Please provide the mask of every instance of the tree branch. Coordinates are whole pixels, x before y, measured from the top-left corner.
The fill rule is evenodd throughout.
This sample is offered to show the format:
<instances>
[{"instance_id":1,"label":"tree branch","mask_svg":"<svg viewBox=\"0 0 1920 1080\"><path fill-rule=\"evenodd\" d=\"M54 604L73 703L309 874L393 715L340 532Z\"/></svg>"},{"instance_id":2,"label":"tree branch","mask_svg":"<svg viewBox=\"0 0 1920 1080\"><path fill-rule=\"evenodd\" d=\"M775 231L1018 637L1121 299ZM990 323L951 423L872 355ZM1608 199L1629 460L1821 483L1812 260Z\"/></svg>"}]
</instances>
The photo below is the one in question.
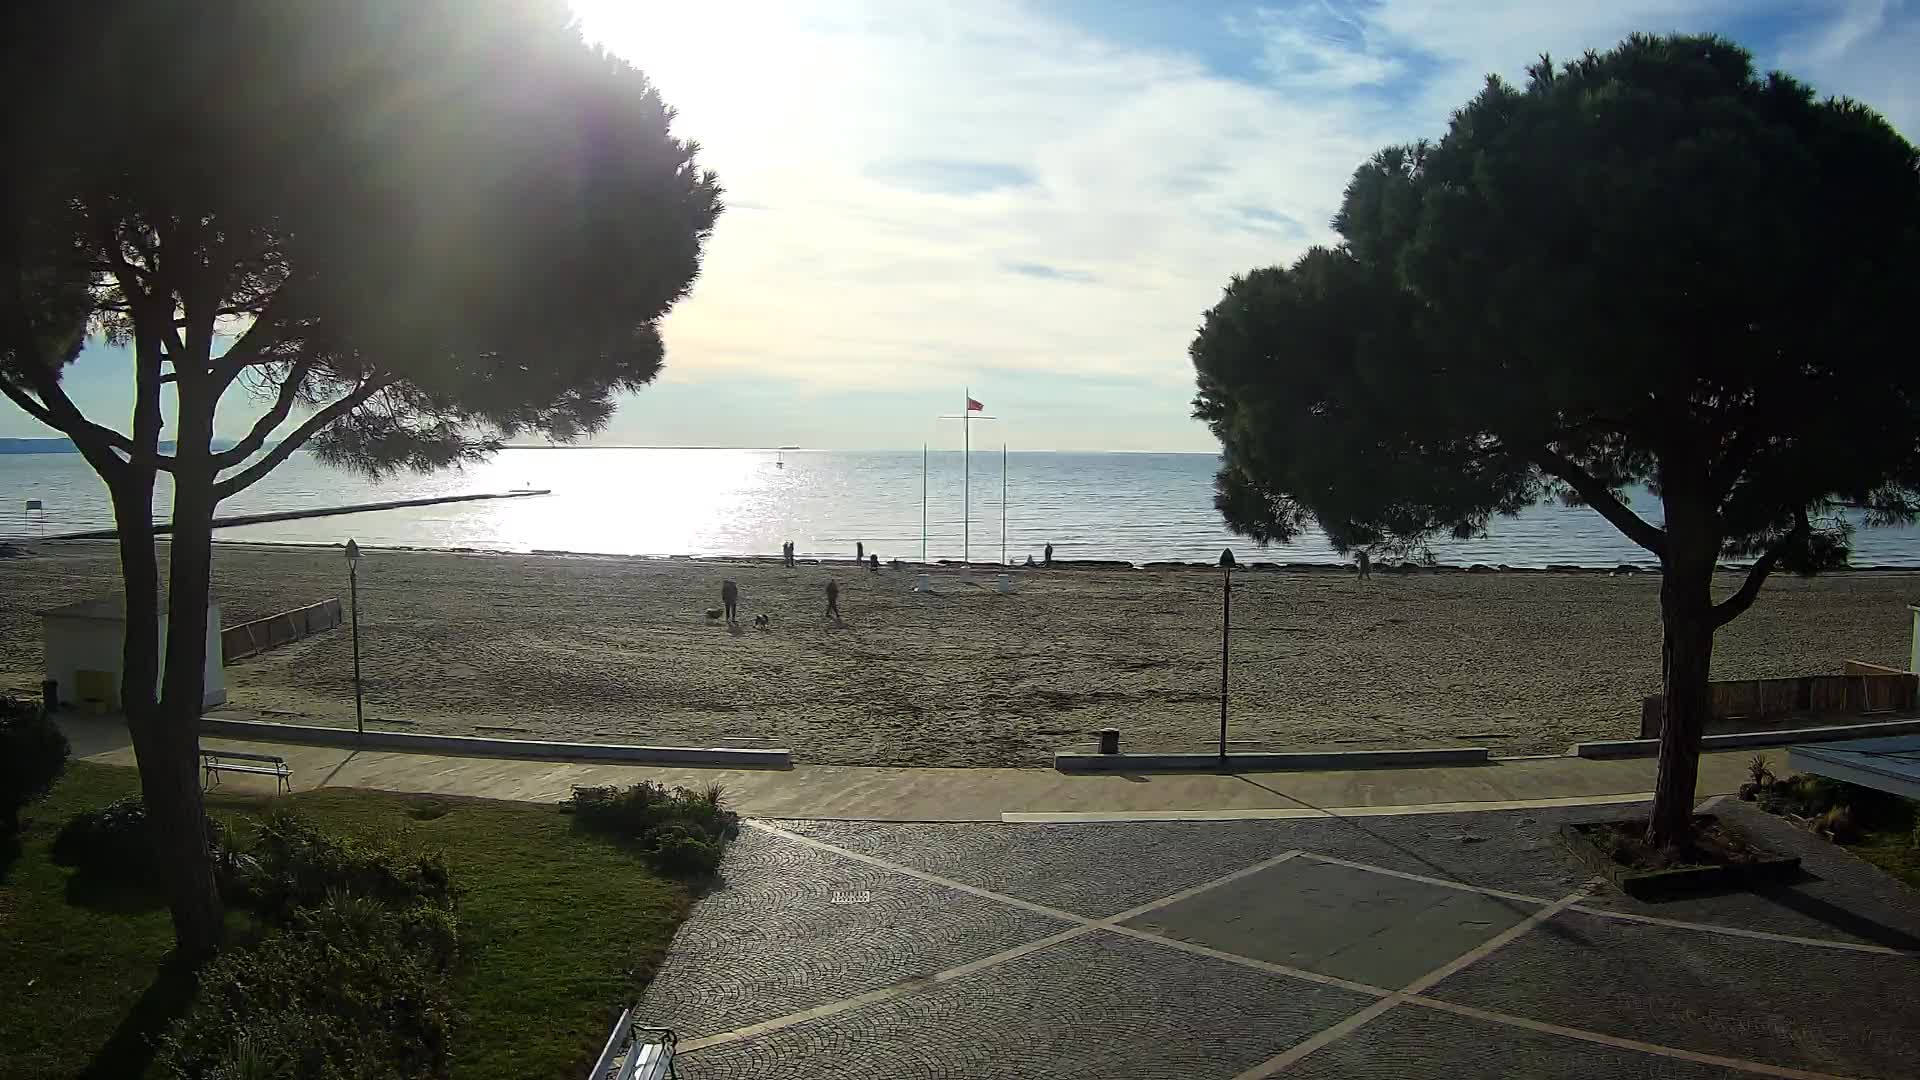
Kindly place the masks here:
<instances>
[{"instance_id":1,"label":"tree branch","mask_svg":"<svg viewBox=\"0 0 1920 1080\"><path fill-rule=\"evenodd\" d=\"M1594 509L1631 541L1657 556L1664 558L1666 550L1666 534L1637 515L1608 488L1575 463L1543 445L1535 449L1529 456L1542 470L1568 484L1586 504Z\"/></svg>"},{"instance_id":2,"label":"tree branch","mask_svg":"<svg viewBox=\"0 0 1920 1080\"><path fill-rule=\"evenodd\" d=\"M374 380L364 383L346 396L336 400L307 419L294 432L246 469L214 485L214 497L217 502L244 490L263 477L320 431L363 403L376 392L388 385L387 381Z\"/></svg>"},{"instance_id":3,"label":"tree branch","mask_svg":"<svg viewBox=\"0 0 1920 1080\"><path fill-rule=\"evenodd\" d=\"M274 431L287 419L298 399L300 389L312 367L311 360L303 359L294 364L281 384L273 407L254 424L247 436L230 449L214 454L212 460L216 472L240 465L261 448Z\"/></svg>"},{"instance_id":4,"label":"tree branch","mask_svg":"<svg viewBox=\"0 0 1920 1080\"><path fill-rule=\"evenodd\" d=\"M35 401L31 395L8 379L0 378L0 391L30 416L52 429L67 434L84 458L111 484L124 471L124 462L110 451L117 445L131 455L131 441L117 433L86 420L62 393L54 400L64 404L64 408L47 401Z\"/></svg>"},{"instance_id":5,"label":"tree branch","mask_svg":"<svg viewBox=\"0 0 1920 1080\"><path fill-rule=\"evenodd\" d=\"M1811 523L1803 511L1794 528L1771 547L1750 567L1746 580L1735 594L1714 606L1711 611L1714 629L1725 625L1749 609L1755 601L1763 584L1786 549L1792 544L1804 541L1811 530Z\"/></svg>"}]
</instances>

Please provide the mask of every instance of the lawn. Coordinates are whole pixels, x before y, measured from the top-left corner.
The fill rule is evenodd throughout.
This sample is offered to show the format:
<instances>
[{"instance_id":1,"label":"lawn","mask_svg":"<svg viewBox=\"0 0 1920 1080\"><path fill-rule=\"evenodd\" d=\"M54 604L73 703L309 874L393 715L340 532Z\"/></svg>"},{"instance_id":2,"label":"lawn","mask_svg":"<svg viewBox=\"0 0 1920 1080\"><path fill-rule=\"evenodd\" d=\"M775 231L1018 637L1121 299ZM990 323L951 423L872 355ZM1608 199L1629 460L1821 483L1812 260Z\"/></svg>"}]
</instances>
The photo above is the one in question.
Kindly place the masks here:
<instances>
[{"instance_id":1,"label":"lawn","mask_svg":"<svg viewBox=\"0 0 1920 1080\"><path fill-rule=\"evenodd\" d=\"M462 1011L453 1071L458 1078L577 1078L592 1063L618 1006L632 1001L648 981L691 902L688 886L651 871L629 852L575 827L553 806L329 788L290 796L217 795L208 801L211 814L237 826L273 803L291 806L329 831L377 835L443 851L462 895L462 963L454 987ZM142 1076L151 1057L148 1038L186 1007L190 981L167 966L172 936L168 915L158 896L123 888L101 888L48 860L47 845L69 815L138 791L137 775L130 769L75 762L49 798L26 809L23 842L13 853L0 852L0 974L7 1004L0 1013L0 1079ZM245 916L231 915L236 942L254 933Z\"/></svg>"}]
</instances>

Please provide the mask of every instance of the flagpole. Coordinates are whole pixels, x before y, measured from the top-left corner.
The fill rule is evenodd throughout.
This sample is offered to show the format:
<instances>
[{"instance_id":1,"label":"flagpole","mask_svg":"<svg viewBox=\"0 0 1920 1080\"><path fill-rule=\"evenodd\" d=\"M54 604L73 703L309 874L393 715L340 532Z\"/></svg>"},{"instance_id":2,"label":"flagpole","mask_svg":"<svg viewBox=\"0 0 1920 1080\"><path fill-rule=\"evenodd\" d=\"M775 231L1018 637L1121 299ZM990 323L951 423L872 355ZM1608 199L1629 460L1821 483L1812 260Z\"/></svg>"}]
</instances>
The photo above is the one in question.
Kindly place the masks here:
<instances>
[{"instance_id":1,"label":"flagpole","mask_svg":"<svg viewBox=\"0 0 1920 1080\"><path fill-rule=\"evenodd\" d=\"M928 503L927 484L928 461L927 452L927 444L923 441L923 525L922 548L922 564L927 563L927 507Z\"/></svg>"},{"instance_id":2,"label":"flagpole","mask_svg":"<svg viewBox=\"0 0 1920 1080\"><path fill-rule=\"evenodd\" d=\"M970 388L964 390L962 418L963 422L963 565L970 566L970 423L972 416Z\"/></svg>"},{"instance_id":3,"label":"flagpole","mask_svg":"<svg viewBox=\"0 0 1920 1080\"><path fill-rule=\"evenodd\" d=\"M1007 564L1007 444L1003 442L1003 456L1002 465L1003 481L1002 504L1002 557L1001 564L1004 568Z\"/></svg>"}]
</instances>

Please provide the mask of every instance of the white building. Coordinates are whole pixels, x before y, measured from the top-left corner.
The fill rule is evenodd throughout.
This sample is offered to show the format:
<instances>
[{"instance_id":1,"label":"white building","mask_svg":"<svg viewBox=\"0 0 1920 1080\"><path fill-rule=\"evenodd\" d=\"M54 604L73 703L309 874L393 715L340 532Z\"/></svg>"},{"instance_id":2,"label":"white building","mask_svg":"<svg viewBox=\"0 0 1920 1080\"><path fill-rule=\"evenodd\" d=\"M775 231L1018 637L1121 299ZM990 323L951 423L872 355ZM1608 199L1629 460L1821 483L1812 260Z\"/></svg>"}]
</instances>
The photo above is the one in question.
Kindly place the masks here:
<instances>
[{"instance_id":1,"label":"white building","mask_svg":"<svg viewBox=\"0 0 1920 1080\"><path fill-rule=\"evenodd\" d=\"M115 595L41 611L47 678L56 682L60 705L119 712L125 621L125 597ZM223 667L220 612L216 602L208 601L203 707L218 706L226 701ZM161 599L158 631L163 671L167 645L167 608L165 599Z\"/></svg>"}]
</instances>

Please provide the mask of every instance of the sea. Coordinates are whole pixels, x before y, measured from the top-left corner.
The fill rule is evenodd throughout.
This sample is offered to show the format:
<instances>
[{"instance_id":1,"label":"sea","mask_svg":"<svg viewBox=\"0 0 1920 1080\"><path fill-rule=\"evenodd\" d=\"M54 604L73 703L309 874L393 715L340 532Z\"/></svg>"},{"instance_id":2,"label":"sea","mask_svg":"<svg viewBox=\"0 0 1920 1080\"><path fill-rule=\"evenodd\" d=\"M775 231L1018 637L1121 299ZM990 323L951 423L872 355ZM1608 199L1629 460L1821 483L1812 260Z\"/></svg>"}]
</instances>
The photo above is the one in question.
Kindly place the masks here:
<instances>
[{"instance_id":1,"label":"sea","mask_svg":"<svg viewBox=\"0 0 1920 1080\"><path fill-rule=\"evenodd\" d=\"M444 504L222 528L221 541L339 544L352 537L362 546L667 556L770 556L791 539L802 557L852 557L857 545L882 558L1023 562L1052 544L1056 560L1213 561L1228 547L1240 561L1331 563L1344 561L1317 533L1263 550L1226 530L1211 500L1217 457L1210 454L1019 452L923 452L610 448L508 448L485 462L430 475L403 474L377 480L336 469L298 452L258 484L221 505L222 515L242 515L470 493L547 490L540 496ZM1496 519L1484 538L1433 544L1438 562L1522 567L1651 565L1651 559L1590 510L1556 505L1534 506L1512 519ZM16 541L112 526L106 490L77 453L0 454L0 539ZM1860 530L1855 537L1854 565L1920 566L1920 528ZM1637 511L1658 522L1659 503L1644 491L1628 492ZM155 510L164 519L171 498L163 483Z\"/></svg>"}]
</instances>

